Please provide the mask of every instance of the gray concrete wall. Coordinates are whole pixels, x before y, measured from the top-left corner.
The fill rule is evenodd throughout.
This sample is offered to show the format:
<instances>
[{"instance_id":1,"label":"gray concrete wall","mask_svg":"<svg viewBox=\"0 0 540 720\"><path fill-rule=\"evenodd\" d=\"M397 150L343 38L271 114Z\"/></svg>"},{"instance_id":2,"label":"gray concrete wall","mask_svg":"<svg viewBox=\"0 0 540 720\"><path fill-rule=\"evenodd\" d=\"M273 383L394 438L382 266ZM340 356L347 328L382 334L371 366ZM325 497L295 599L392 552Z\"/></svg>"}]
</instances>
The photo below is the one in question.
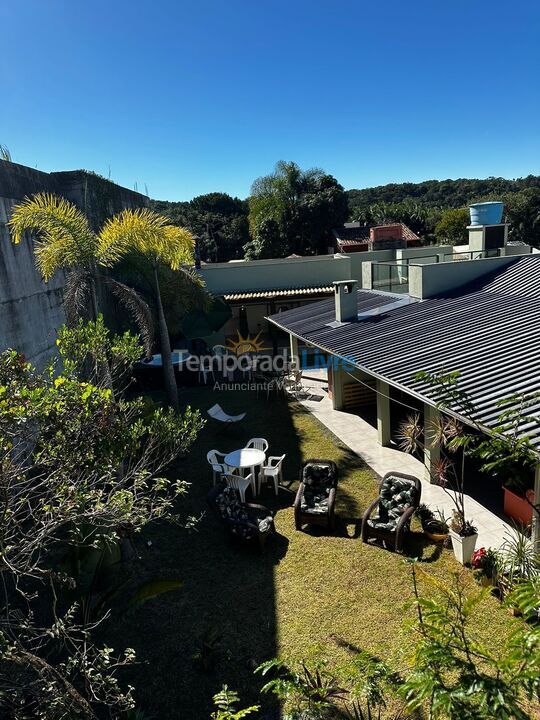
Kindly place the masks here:
<instances>
[{"instance_id":1,"label":"gray concrete wall","mask_svg":"<svg viewBox=\"0 0 540 720\"><path fill-rule=\"evenodd\" d=\"M424 299L455 289L495 270L503 268L513 262L513 257L499 257L475 260L470 260L421 265L409 265L409 294L413 297Z\"/></svg>"},{"instance_id":2,"label":"gray concrete wall","mask_svg":"<svg viewBox=\"0 0 540 720\"><path fill-rule=\"evenodd\" d=\"M46 284L35 267L34 238L27 236L17 245L12 244L7 224L12 208L25 197L40 192L49 192L65 196L86 212L93 227L97 228L107 216L124 208L145 205L149 202L143 195L128 190L97 176L80 171L61 173L46 173L14 163L0 161L0 350L11 348L23 353L30 362L40 369L54 356L56 347L56 332L65 320L62 304L65 275L60 271Z\"/></svg>"}]
</instances>

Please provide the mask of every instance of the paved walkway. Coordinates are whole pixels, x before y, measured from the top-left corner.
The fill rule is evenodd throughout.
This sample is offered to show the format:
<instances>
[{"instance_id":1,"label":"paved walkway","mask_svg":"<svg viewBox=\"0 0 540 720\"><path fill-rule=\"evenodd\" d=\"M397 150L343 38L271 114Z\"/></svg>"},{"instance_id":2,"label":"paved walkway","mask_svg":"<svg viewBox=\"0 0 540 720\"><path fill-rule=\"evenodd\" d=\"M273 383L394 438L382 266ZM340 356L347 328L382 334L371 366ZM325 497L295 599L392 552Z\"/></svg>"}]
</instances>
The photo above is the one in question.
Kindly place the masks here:
<instances>
[{"instance_id":1,"label":"paved walkway","mask_svg":"<svg viewBox=\"0 0 540 720\"><path fill-rule=\"evenodd\" d=\"M307 370L302 385L315 395L324 396L322 400L313 401L303 400L302 404L324 425L358 455L380 476L392 470L399 470L420 478L422 482L422 499L433 511L440 507L445 517L449 517L454 507L451 499L443 489L424 480L424 465L413 457L396 449L379 445L377 438L377 430L359 416L352 413L334 410L325 388L327 383L325 371L317 371ZM499 547L505 539L506 532L510 530L510 526L470 496L465 495L465 506L466 516L478 529L479 536L475 547Z\"/></svg>"}]
</instances>

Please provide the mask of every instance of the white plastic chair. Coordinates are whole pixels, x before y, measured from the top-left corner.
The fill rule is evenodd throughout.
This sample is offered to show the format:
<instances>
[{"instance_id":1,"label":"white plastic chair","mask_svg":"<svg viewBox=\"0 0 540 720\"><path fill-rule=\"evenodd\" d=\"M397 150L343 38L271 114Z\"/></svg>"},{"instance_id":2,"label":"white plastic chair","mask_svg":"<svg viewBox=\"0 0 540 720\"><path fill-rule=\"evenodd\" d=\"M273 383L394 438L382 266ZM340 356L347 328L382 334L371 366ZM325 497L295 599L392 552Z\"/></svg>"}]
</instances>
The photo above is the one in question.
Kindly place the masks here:
<instances>
[{"instance_id":1,"label":"white plastic chair","mask_svg":"<svg viewBox=\"0 0 540 720\"><path fill-rule=\"evenodd\" d=\"M302 370L297 369L293 369L289 375L284 379L284 386L285 390L290 392L293 396L294 395L302 391Z\"/></svg>"},{"instance_id":2,"label":"white plastic chair","mask_svg":"<svg viewBox=\"0 0 540 720\"><path fill-rule=\"evenodd\" d=\"M212 469L213 477L213 484L215 485L222 475L227 472L227 467L223 461L226 454L219 451L220 450L212 449L207 454L207 462L211 465Z\"/></svg>"},{"instance_id":3,"label":"white plastic chair","mask_svg":"<svg viewBox=\"0 0 540 720\"><path fill-rule=\"evenodd\" d=\"M240 496L241 502L246 502L245 497L246 490L251 486L253 491L253 477L251 473L245 477L239 475L227 473L223 475L225 480L228 485L238 490Z\"/></svg>"},{"instance_id":4,"label":"white plastic chair","mask_svg":"<svg viewBox=\"0 0 540 720\"><path fill-rule=\"evenodd\" d=\"M248 442L245 447L247 448L251 448L259 450L265 453L268 449L269 445L268 441L263 438L254 437L256 438L251 438ZM266 455L265 457L265 463L266 461Z\"/></svg>"},{"instance_id":5,"label":"white plastic chair","mask_svg":"<svg viewBox=\"0 0 540 720\"><path fill-rule=\"evenodd\" d=\"M268 459L268 463L261 467L259 475L259 493L261 488L261 484L264 478L272 479L274 483L275 494L278 495L278 491L279 483L283 481L282 468L283 461L286 456L284 453L282 456L270 456Z\"/></svg>"}]
</instances>

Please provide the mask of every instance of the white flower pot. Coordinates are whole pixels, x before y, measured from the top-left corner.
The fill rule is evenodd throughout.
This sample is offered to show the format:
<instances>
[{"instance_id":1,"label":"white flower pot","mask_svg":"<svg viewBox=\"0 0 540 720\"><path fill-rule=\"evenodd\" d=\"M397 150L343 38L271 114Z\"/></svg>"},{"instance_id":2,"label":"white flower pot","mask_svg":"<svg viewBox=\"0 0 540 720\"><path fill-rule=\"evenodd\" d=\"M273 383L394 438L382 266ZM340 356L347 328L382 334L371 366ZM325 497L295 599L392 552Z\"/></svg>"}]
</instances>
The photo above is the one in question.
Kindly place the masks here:
<instances>
[{"instance_id":1,"label":"white flower pot","mask_svg":"<svg viewBox=\"0 0 540 720\"><path fill-rule=\"evenodd\" d=\"M475 549L478 534L476 534L464 537L451 530L449 533L451 538L454 554L457 560L463 565L470 563L472 555Z\"/></svg>"}]
</instances>

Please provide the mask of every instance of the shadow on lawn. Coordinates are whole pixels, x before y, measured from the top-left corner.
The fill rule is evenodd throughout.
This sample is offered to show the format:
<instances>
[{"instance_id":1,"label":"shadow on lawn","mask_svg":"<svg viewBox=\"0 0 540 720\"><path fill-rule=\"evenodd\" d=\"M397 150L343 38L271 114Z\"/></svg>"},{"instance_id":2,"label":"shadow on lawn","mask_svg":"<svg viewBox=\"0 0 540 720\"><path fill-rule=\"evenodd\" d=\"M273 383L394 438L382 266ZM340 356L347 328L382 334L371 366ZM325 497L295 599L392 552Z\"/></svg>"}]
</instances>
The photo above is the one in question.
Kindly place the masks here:
<instances>
[{"instance_id":1,"label":"shadow on lawn","mask_svg":"<svg viewBox=\"0 0 540 720\"><path fill-rule=\"evenodd\" d=\"M222 427L210 419L187 457L178 462L175 472L190 484L189 494L180 501L177 508L183 517L201 517L194 530L187 530L165 523L149 528L138 545L143 573L178 577L184 583L180 590L155 599L131 622L124 620L116 631L125 645L134 647L144 664L131 671L129 680L137 687L136 697L140 708L152 718L186 717L192 720L207 720L212 710L212 697L224 683L238 692L244 704L271 702L259 696L262 680L252 672L262 662L278 655L275 598L274 569L287 552L288 538L278 534L268 542L263 554L254 546L232 540L207 506L205 497L212 486L211 471L205 457L212 447L226 453L244 446L251 437L264 437L269 441L269 455L287 454L284 481L292 486L275 497L274 490L265 488L256 501L276 511L291 505L302 460L300 442L285 398L257 399L254 393L197 388L180 392L181 404L199 408L205 417L208 408L218 401L227 413L248 412L245 420L234 426Z\"/></svg>"},{"instance_id":2,"label":"shadow on lawn","mask_svg":"<svg viewBox=\"0 0 540 720\"><path fill-rule=\"evenodd\" d=\"M207 506L205 498L213 483L206 455L211 448L228 452L244 446L251 437L264 437L269 441L269 455L287 454L284 466L284 487L276 498L273 489L265 488L255 501L277 511L292 505L302 465L309 432L301 422L293 423L291 409L298 418L309 411L281 397L266 398L249 392L215 391L208 387L183 390L180 395L182 406L198 407L206 418L206 409L218 402L228 414L248 412L243 422L230 426L223 426L210 419L188 455L180 461L170 474L191 483L189 491L176 508L183 518L190 516L200 518L194 529L189 530L167 523L150 526L137 542L141 558L138 568L142 580L157 576L179 578L183 584L181 589L153 599L130 618L123 618L111 628L107 642L113 647L134 647L142 663L129 671L129 680L136 688L137 704L151 718L189 718L193 720L208 720L212 711L212 697L224 683L238 692L244 705L262 703L264 710L270 710L272 700L259 694L263 681L252 672L261 662L279 655L276 604L275 570L288 550L288 538L279 534L267 543L265 552L232 540ZM358 456L332 436L333 459L337 462L340 478L336 503L337 537L359 539L363 507L343 480L358 471L362 464ZM418 557L419 539L413 541L413 556ZM327 530L308 531L314 535L325 535Z\"/></svg>"}]
</instances>

